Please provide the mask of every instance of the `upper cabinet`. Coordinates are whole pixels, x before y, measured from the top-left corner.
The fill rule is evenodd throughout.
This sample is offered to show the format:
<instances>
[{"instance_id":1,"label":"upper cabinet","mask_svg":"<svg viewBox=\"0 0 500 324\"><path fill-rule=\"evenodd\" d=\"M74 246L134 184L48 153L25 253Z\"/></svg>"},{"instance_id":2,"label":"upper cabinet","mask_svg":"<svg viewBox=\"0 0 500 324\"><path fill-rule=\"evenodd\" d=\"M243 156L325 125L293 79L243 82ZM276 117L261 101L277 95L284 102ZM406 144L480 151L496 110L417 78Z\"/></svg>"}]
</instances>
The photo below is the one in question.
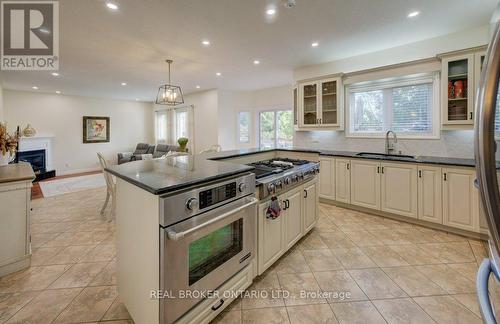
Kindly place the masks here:
<instances>
[{"instance_id":1,"label":"upper cabinet","mask_svg":"<svg viewBox=\"0 0 500 324\"><path fill-rule=\"evenodd\" d=\"M294 127L295 129L298 125L298 87L296 86L294 86L293 91L293 113Z\"/></svg>"},{"instance_id":2,"label":"upper cabinet","mask_svg":"<svg viewBox=\"0 0 500 324\"><path fill-rule=\"evenodd\" d=\"M443 125L473 125L474 121L474 104L476 92L479 82L480 74L485 55L485 51L470 51L459 54L446 54L441 57L442 67L441 81L442 79L441 89L442 101L441 101L443 121Z\"/></svg>"},{"instance_id":3,"label":"upper cabinet","mask_svg":"<svg viewBox=\"0 0 500 324\"><path fill-rule=\"evenodd\" d=\"M299 83L298 88L298 104L296 114L294 106L294 112L298 119L298 129L339 129L342 125L343 107L342 82L340 77L339 77ZM296 93L294 89L294 103Z\"/></svg>"}]
</instances>

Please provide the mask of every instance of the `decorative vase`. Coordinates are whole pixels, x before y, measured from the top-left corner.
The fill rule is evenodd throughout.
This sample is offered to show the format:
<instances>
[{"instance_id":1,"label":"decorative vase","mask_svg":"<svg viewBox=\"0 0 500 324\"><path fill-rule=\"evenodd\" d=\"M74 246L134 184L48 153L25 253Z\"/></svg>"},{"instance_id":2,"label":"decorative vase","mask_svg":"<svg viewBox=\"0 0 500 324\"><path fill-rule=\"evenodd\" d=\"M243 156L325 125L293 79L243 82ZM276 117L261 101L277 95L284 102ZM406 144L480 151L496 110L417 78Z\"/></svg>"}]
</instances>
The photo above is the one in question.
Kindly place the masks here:
<instances>
[{"instance_id":1,"label":"decorative vase","mask_svg":"<svg viewBox=\"0 0 500 324\"><path fill-rule=\"evenodd\" d=\"M14 161L15 154L12 154L11 156L10 152L6 152L6 154L4 154L0 152L0 166L4 166L9 164L13 159Z\"/></svg>"},{"instance_id":2,"label":"decorative vase","mask_svg":"<svg viewBox=\"0 0 500 324\"><path fill-rule=\"evenodd\" d=\"M182 152L186 152L186 147L188 142L188 138L182 137L178 139L178 143L180 147L179 151L180 150Z\"/></svg>"},{"instance_id":3,"label":"decorative vase","mask_svg":"<svg viewBox=\"0 0 500 324\"><path fill-rule=\"evenodd\" d=\"M23 131L23 135L26 137L31 137L35 136L36 132L36 130L29 124L28 123L26 127Z\"/></svg>"}]
</instances>

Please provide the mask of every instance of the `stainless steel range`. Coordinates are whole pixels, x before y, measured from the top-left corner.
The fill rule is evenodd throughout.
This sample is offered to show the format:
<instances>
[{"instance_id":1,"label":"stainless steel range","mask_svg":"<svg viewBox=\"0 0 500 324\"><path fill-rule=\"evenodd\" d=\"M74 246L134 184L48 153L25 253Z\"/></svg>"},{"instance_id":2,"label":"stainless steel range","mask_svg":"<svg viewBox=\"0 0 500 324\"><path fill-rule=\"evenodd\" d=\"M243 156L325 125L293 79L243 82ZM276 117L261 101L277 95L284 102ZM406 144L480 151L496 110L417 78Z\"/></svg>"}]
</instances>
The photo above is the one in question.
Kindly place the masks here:
<instances>
[{"instance_id":1,"label":"stainless steel range","mask_svg":"<svg viewBox=\"0 0 500 324\"><path fill-rule=\"evenodd\" d=\"M314 162L306 160L283 158L277 158L248 164L255 167L254 172L256 176L256 184L259 196L259 199L263 199L274 194L278 194L286 191L297 184L305 182L313 178L320 170L319 162Z\"/></svg>"},{"instance_id":2,"label":"stainless steel range","mask_svg":"<svg viewBox=\"0 0 500 324\"><path fill-rule=\"evenodd\" d=\"M171 323L175 321L204 298L200 293L213 291L249 264L255 256L256 218L255 178L252 172L235 177L224 179L162 197L160 203L160 286L162 291L171 293L170 298L160 299L160 323ZM224 304L224 299L220 299L219 303L211 308L214 312Z\"/></svg>"}]
</instances>

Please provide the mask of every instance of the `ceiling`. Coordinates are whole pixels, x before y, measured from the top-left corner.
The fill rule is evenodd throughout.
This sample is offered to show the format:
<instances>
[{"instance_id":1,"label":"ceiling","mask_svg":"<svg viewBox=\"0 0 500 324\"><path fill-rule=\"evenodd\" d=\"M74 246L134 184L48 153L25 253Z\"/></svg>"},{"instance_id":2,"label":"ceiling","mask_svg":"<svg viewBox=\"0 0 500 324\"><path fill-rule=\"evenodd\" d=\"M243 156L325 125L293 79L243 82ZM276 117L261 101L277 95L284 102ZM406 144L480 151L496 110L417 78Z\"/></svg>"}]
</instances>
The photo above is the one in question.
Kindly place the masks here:
<instances>
[{"instance_id":1,"label":"ceiling","mask_svg":"<svg viewBox=\"0 0 500 324\"><path fill-rule=\"evenodd\" d=\"M341 58L367 53L487 24L497 4L497 0L418 0L413 1L391 0L297 0L295 8L287 9L280 0L112 0L120 7L116 12L108 9L104 0L62 0L60 4L60 76L55 77L46 71L1 71L2 83L6 89L31 90L34 85L41 91L111 98L150 101L154 99L159 85L167 80L166 58L175 59L172 68L172 83L180 85L185 93L214 88L241 90L252 90L292 83L292 69L302 66L326 62ZM269 5L275 5L277 12L273 20L265 14ZM417 9L422 13L414 19L407 18L407 13ZM206 47L201 44L202 39L208 39L212 44ZM317 48L310 47L313 41L320 42ZM262 62L256 66L252 63L256 58ZM215 76L217 71L223 74L219 77Z\"/></svg>"}]
</instances>

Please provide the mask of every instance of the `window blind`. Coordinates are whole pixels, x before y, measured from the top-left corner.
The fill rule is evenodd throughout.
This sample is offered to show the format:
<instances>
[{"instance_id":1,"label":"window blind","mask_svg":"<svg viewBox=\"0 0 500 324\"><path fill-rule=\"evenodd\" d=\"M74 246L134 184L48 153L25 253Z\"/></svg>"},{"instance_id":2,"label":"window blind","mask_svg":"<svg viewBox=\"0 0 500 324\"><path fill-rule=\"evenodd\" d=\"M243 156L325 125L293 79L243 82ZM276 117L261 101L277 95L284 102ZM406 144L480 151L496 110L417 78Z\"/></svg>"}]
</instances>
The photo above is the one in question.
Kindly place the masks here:
<instances>
[{"instance_id":1,"label":"window blind","mask_svg":"<svg viewBox=\"0 0 500 324\"><path fill-rule=\"evenodd\" d=\"M379 136L391 129L400 135L423 136L430 136L435 134L435 118L434 109L439 109L434 103L437 96L434 89L435 78L417 78L405 77L370 83L356 84L349 86L349 119L348 132L354 136Z\"/></svg>"}]
</instances>

